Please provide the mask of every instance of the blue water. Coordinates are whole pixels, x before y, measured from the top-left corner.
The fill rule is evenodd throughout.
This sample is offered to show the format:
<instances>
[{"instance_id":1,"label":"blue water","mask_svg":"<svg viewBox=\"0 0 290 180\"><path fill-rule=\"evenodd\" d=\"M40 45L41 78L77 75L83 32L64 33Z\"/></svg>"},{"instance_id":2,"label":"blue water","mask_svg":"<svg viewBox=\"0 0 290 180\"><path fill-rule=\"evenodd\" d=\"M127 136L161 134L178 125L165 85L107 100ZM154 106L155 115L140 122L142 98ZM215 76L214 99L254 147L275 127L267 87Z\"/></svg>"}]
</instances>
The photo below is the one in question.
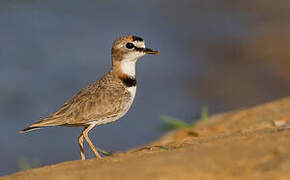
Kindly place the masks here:
<instances>
[{"instance_id":1,"label":"blue water","mask_svg":"<svg viewBox=\"0 0 290 180\"><path fill-rule=\"evenodd\" d=\"M110 52L112 43L117 37L125 35L136 35L144 38L148 47L159 50L161 54L157 56L145 56L137 62L137 75L138 85L136 97L132 107L125 117L115 123L95 128L90 131L90 137L95 145L108 151L121 151L148 143L165 133L157 129L164 123L159 118L163 114L179 118L190 123L201 110L202 105L209 105L210 113L214 113L253 104L260 103L289 94L288 87L274 69L267 64L271 58L260 54L252 56L248 53L260 53L255 50L247 51L246 42L257 42L259 33L273 21L273 29L279 28L263 9L259 9L262 2L248 3L240 1L194 1L184 0L176 1L154 0L141 1L129 0L118 1L106 0L51 0L47 1L35 0L0 0L0 149L0 176L19 171L22 163L39 166L52 164L64 161L80 159L77 139L82 128L72 128L60 127L46 128L26 134L18 134L19 130L57 110L61 105L81 89L100 78L109 70L111 65ZM95 157L86 144L86 156ZM269 58L266 62L257 61L256 57Z\"/></svg>"},{"instance_id":2,"label":"blue water","mask_svg":"<svg viewBox=\"0 0 290 180\"><path fill-rule=\"evenodd\" d=\"M18 134L17 131L53 112L74 94L106 73L111 66L110 51L112 43L117 36L133 34L144 38L148 47L156 48L162 53L158 56L148 56L141 59L137 65L137 71L138 87L135 101L129 113L118 122L93 129L90 133L90 137L96 146L109 151L111 150L120 151L150 142L162 134L157 128L161 125L160 114L166 114L174 116L190 121L200 110L201 102L198 103L184 93L189 86L183 80L193 71L193 59L189 59L188 51L183 43L184 36L181 29L170 23L161 5L153 1L138 1L129 0L117 2L111 1L79 1L75 0L25 1L15 1L1 0L0 5L0 105L0 176L18 171L21 159L38 159L42 165L46 165L80 158L77 138L81 130L80 128L68 128L62 127L48 128L26 134ZM93 158L91 151L86 147L86 153Z\"/></svg>"}]
</instances>

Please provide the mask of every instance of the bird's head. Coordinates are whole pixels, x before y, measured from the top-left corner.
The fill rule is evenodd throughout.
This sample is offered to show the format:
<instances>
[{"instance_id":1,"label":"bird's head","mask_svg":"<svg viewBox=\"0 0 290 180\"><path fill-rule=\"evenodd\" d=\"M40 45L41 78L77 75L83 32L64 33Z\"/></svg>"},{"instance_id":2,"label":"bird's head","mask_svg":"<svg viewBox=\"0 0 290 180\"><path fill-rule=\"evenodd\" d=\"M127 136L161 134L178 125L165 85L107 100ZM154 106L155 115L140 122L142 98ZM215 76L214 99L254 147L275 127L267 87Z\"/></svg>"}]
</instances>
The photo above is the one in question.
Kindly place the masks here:
<instances>
[{"instance_id":1,"label":"bird's head","mask_svg":"<svg viewBox=\"0 0 290 180\"><path fill-rule=\"evenodd\" d=\"M111 52L112 56L113 66L117 66L121 68L122 72L127 73L124 71L128 71L128 69L132 69L133 67L130 66L134 66L134 74L135 76L135 64L138 59L147 54L159 54L159 51L148 48L145 47L145 43L143 39L139 37L135 36L122 36L124 37L120 37L114 41ZM130 76L130 71L129 74Z\"/></svg>"}]
</instances>

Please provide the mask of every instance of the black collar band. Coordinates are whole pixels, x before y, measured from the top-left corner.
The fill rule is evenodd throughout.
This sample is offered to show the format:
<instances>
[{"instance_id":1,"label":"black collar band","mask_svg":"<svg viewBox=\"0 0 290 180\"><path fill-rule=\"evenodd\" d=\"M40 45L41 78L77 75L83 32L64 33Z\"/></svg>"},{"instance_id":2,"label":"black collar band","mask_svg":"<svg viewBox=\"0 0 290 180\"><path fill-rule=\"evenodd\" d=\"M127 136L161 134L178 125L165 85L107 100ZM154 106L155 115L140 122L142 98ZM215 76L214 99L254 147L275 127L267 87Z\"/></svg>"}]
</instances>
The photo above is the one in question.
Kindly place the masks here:
<instances>
[{"instance_id":1,"label":"black collar band","mask_svg":"<svg viewBox=\"0 0 290 180\"><path fill-rule=\"evenodd\" d=\"M135 87L137 83L137 81L135 77L126 76L124 77L121 76L119 77L123 83L126 87Z\"/></svg>"}]
</instances>

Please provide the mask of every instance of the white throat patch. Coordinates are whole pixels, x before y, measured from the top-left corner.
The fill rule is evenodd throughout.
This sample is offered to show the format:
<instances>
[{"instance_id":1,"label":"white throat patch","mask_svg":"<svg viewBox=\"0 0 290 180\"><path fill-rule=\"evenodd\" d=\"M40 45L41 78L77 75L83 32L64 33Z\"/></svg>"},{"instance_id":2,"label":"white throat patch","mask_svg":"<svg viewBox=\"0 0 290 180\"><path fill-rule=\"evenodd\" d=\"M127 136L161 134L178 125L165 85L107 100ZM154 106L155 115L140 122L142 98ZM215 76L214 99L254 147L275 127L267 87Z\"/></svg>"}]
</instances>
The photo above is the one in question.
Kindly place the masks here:
<instances>
[{"instance_id":1,"label":"white throat patch","mask_svg":"<svg viewBox=\"0 0 290 180\"><path fill-rule=\"evenodd\" d=\"M135 69L136 63L138 59L145 55L145 53L144 52L132 51L123 55L123 59L121 61L121 69L123 73L133 77L135 77ZM145 48L145 44L144 41L135 41L131 43L135 44L133 45L140 48Z\"/></svg>"},{"instance_id":2,"label":"white throat patch","mask_svg":"<svg viewBox=\"0 0 290 180\"><path fill-rule=\"evenodd\" d=\"M125 59L121 60L121 65L120 63L121 69L123 73L133 77L135 77L135 69L137 58L135 60L129 59Z\"/></svg>"}]
</instances>

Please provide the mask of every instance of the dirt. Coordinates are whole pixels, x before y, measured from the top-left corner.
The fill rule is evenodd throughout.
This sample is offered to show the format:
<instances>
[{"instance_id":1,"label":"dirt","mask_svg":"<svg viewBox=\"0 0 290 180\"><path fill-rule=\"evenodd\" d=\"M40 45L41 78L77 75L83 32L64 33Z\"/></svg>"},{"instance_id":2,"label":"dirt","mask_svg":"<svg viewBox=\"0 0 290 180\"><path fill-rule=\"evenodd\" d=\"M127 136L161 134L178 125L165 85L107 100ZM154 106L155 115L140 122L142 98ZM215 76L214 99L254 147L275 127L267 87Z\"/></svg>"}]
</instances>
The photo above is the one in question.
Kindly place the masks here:
<instances>
[{"instance_id":1,"label":"dirt","mask_svg":"<svg viewBox=\"0 0 290 180\"><path fill-rule=\"evenodd\" d=\"M81 160L61 163L16 173L5 177L1 177L0 180L21 179L21 180L72 179L82 180L85 179L101 179L105 180L116 179L156 179L160 180L175 179L181 180L186 179L220 179L224 180L231 179L290 179L290 127L290 98L286 98L281 100L250 108L217 115L211 117L207 120L199 123L194 127L188 130L178 130L170 132L158 140L146 146L136 148L124 153L118 153L102 159L93 159L82 161Z\"/></svg>"}]
</instances>

